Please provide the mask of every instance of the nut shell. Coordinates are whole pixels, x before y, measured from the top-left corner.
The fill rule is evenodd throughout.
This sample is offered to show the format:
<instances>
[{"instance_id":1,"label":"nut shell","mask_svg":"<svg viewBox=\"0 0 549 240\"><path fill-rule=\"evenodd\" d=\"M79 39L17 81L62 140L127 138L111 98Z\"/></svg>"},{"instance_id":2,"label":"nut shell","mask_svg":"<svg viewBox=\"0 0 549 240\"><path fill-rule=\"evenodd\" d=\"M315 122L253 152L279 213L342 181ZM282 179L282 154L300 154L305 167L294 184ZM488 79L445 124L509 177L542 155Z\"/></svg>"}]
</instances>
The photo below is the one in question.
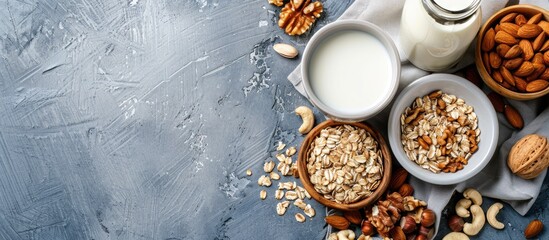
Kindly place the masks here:
<instances>
[{"instance_id":1,"label":"nut shell","mask_svg":"<svg viewBox=\"0 0 549 240\"><path fill-rule=\"evenodd\" d=\"M549 166L549 147L547 138L536 134L531 134L525 136L517 142L515 144L510 150L507 161L508 166L513 173L524 179L531 179L536 177Z\"/></svg>"}]
</instances>

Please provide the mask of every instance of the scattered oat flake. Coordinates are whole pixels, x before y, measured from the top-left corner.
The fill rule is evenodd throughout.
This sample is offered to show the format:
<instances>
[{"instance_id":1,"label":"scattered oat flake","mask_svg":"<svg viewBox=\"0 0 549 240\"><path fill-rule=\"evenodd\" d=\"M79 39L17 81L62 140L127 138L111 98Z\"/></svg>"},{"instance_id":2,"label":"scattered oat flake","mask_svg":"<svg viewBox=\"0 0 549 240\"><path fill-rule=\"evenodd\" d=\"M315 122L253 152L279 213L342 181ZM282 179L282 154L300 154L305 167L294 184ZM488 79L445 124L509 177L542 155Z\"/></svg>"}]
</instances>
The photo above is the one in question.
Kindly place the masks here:
<instances>
[{"instance_id":1,"label":"scattered oat flake","mask_svg":"<svg viewBox=\"0 0 549 240\"><path fill-rule=\"evenodd\" d=\"M275 166L275 163L272 161L270 160L266 162L265 161L263 168L266 173L271 173Z\"/></svg>"},{"instance_id":2,"label":"scattered oat flake","mask_svg":"<svg viewBox=\"0 0 549 240\"><path fill-rule=\"evenodd\" d=\"M295 216L296 221L300 222L302 223L303 221L304 223L306 219L305 216L304 216L300 213L296 213Z\"/></svg>"},{"instance_id":3,"label":"scattered oat flake","mask_svg":"<svg viewBox=\"0 0 549 240\"><path fill-rule=\"evenodd\" d=\"M280 175L278 173L274 172L270 172L270 173L269 175L272 180L278 180L280 179Z\"/></svg>"},{"instance_id":4,"label":"scattered oat flake","mask_svg":"<svg viewBox=\"0 0 549 240\"><path fill-rule=\"evenodd\" d=\"M278 143L277 149L275 150L279 151L283 150L285 148L286 144L285 144L280 141Z\"/></svg>"},{"instance_id":5,"label":"scattered oat flake","mask_svg":"<svg viewBox=\"0 0 549 240\"><path fill-rule=\"evenodd\" d=\"M267 194L266 190L261 190L260 193L260 197L262 200L266 199L267 195Z\"/></svg>"},{"instance_id":6,"label":"scattered oat flake","mask_svg":"<svg viewBox=\"0 0 549 240\"><path fill-rule=\"evenodd\" d=\"M249 176L253 175L252 174L252 171L249 169L246 170L246 175Z\"/></svg>"},{"instance_id":7,"label":"scattered oat flake","mask_svg":"<svg viewBox=\"0 0 549 240\"><path fill-rule=\"evenodd\" d=\"M316 213L314 209L312 208L310 204L307 204L304 209L304 213L308 216L312 218L313 217L314 217Z\"/></svg>"},{"instance_id":8,"label":"scattered oat flake","mask_svg":"<svg viewBox=\"0 0 549 240\"><path fill-rule=\"evenodd\" d=\"M275 199L280 200L283 198L285 193L284 194L284 190L281 190L279 189L275 191Z\"/></svg>"}]
</instances>

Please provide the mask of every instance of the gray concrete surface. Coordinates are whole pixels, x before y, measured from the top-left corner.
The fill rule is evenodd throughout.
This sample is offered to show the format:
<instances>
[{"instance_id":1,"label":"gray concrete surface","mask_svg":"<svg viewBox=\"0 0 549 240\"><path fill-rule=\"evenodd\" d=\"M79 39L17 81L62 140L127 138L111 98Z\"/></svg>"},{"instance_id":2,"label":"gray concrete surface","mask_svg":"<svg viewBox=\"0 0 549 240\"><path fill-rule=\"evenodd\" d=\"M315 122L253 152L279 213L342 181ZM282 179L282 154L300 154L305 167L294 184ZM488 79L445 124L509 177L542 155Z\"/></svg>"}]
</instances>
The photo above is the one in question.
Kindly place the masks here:
<instances>
[{"instance_id":1,"label":"gray concrete surface","mask_svg":"<svg viewBox=\"0 0 549 240\"><path fill-rule=\"evenodd\" d=\"M0 0L0 239L321 239L325 232L322 207L311 200L319 216L298 225L293 218L294 207L283 218L275 214L274 188L269 189L269 199L259 201L256 179L261 172L263 161L274 155L278 140L297 147L302 138L295 130L301 121L292 112L296 106L309 104L285 78L300 60L287 60L275 54L271 47L274 42L290 42L302 51L311 34L289 38L276 25L278 9L265 0L239 1L198 0L194 1L98 0L26 1ZM537 217L547 222L548 192L546 183L540 197L526 218L507 210L502 216L514 224L504 231L484 230L480 238L516 239L529 219ZM324 15L316 25L315 30L337 18L352 1L326 0ZM244 174L248 167L255 173L251 178ZM547 230L542 237L549 238Z\"/></svg>"}]
</instances>

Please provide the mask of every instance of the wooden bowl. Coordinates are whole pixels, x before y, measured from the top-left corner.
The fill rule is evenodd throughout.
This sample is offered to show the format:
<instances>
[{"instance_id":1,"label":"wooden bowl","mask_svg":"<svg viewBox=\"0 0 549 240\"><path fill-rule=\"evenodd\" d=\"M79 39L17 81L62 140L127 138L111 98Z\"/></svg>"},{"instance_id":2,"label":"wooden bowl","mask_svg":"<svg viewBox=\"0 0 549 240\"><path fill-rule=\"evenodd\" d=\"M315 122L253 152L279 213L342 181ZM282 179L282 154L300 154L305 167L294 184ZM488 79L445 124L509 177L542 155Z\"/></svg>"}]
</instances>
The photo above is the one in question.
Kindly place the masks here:
<instances>
[{"instance_id":1,"label":"wooden bowl","mask_svg":"<svg viewBox=\"0 0 549 240\"><path fill-rule=\"evenodd\" d=\"M481 77L487 86L491 88L494 91L507 98L518 100L529 100L538 98L549 93L549 87L543 90L537 92L529 93L518 92L505 88L495 81L487 71L483 63L481 45L485 33L498 22L501 18L509 13L514 12L520 13L529 18L535 14L542 12L544 21L549 21L549 11L545 9L536 6L524 4L515 5L504 8L492 15L481 28L478 34L477 39L475 53L475 60L476 66Z\"/></svg>"},{"instance_id":2,"label":"wooden bowl","mask_svg":"<svg viewBox=\"0 0 549 240\"><path fill-rule=\"evenodd\" d=\"M328 207L345 211L357 210L374 203L384 194L389 184L391 176L392 162L391 155L387 144L379 132L375 130L369 125L365 123L350 123L336 122L332 120L328 120L321 123L311 130L305 138L299 151L297 164L300 179L304 187L307 191L315 200ZM378 143L382 154L383 174L381 182L376 190L368 197L353 203L347 204L343 204L327 199L315 190L312 183L311 183L307 169L307 152L313 140L319 135L321 130L327 127L337 126L345 124L351 125L358 128L365 129Z\"/></svg>"}]
</instances>

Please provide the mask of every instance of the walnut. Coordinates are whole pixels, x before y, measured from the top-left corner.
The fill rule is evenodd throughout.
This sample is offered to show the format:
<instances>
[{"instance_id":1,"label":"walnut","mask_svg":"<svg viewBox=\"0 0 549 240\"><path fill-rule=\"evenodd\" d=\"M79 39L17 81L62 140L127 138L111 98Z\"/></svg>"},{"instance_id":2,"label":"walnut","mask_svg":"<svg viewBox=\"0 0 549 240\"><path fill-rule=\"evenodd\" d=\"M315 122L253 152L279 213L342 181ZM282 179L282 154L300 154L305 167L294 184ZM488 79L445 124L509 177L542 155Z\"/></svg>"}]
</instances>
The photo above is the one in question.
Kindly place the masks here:
<instances>
[{"instance_id":1,"label":"walnut","mask_svg":"<svg viewBox=\"0 0 549 240\"><path fill-rule=\"evenodd\" d=\"M275 5L279 7L283 5L284 1L282 0L268 0L268 3L271 4Z\"/></svg>"},{"instance_id":2,"label":"walnut","mask_svg":"<svg viewBox=\"0 0 549 240\"><path fill-rule=\"evenodd\" d=\"M403 197L397 192L392 193L387 195L386 200L380 201L375 205L371 208L366 210L366 215L368 219L377 230L381 236L388 237L391 230L400 219L402 210L404 211Z\"/></svg>"},{"instance_id":3,"label":"walnut","mask_svg":"<svg viewBox=\"0 0 549 240\"><path fill-rule=\"evenodd\" d=\"M311 0L290 0L282 9L280 13L279 18L278 24L280 28L284 29L287 34L292 35L300 35L307 31L310 27L320 15L323 11L323 7L322 3L318 2L311 2Z\"/></svg>"},{"instance_id":4,"label":"walnut","mask_svg":"<svg viewBox=\"0 0 549 240\"><path fill-rule=\"evenodd\" d=\"M421 207L427 206L427 203L421 200L417 199L412 196L408 196L403 198L403 203L405 212L406 211L414 211L416 208Z\"/></svg>"}]
</instances>

